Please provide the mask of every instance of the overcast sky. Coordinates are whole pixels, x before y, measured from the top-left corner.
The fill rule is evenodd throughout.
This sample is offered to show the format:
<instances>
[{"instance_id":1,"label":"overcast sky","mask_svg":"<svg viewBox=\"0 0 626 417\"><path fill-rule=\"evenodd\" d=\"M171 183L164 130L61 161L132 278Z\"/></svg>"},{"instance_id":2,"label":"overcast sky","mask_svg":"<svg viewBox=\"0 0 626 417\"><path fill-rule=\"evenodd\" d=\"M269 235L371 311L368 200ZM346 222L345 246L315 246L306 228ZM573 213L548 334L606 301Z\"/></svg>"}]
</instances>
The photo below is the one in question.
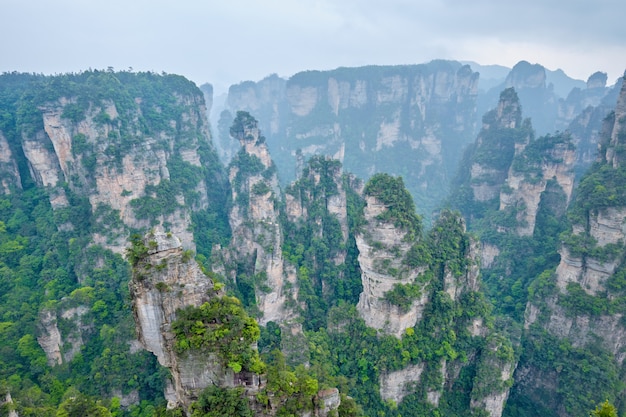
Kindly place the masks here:
<instances>
[{"instance_id":1,"label":"overcast sky","mask_svg":"<svg viewBox=\"0 0 626 417\"><path fill-rule=\"evenodd\" d=\"M272 73L287 77L305 69L331 69L341 66L416 64L439 58L476 61L481 64L499 64L511 67L520 60L539 63L552 70L560 68L572 77L585 80L596 70L607 72L610 85L626 70L626 0L257 0L0 0L0 72L19 71L49 74L106 68L144 70L182 74L199 84L210 82L220 91L241 80L258 80Z\"/></svg>"}]
</instances>

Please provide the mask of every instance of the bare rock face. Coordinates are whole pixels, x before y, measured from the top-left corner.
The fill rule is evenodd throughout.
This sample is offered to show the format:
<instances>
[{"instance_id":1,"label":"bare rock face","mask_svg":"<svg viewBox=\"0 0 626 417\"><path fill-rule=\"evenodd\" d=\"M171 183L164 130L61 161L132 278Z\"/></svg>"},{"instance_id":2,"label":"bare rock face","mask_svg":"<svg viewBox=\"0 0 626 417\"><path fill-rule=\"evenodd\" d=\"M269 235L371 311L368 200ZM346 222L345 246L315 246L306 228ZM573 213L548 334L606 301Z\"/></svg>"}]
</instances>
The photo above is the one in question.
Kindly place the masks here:
<instances>
[{"instance_id":1,"label":"bare rock face","mask_svg":"<svg viewBox=\"0 0 626 417\"><path fill-rule=\"evenodd\" d=\"M574 346L581 347L600 341L604 348L613 353L621 364L625 356L621 349L626 345L626 331L621 323L622 314L602 315L591 315L581 314L574 316L558 303L558 296L548 300L549 318L544 326L551 333L559 337L571 340ZM569 294L569 285L576 284L590 296L605 297L609 291L607 303L613 297L607 287L607 281L617 270L621 264L617 258L599 259L589 255L580 255L572 252L565 244L560 250L561 260L555 272L555 283L559 294L564 295ZM626 239L626 207L603 210L591 215L589 221L589 231L576 227L573 233L581 237L587 235L592 237L597 241L596 247L601 248L607 245L618 245ZM529 303L526 316L526 327L532 325L538 318L540 308Z\"/></svg>"},{"instance_id":2,"label":"bare rock face","mask_svg":"<svg viewBox=\"0 0 626 417\"><path fill-rule=\"evenodd\" d=\"M617 195L621 195L623 184L618 170L623 162L620 149L624 141L626 106L626 90L622 87L615 111L606 118L600 142L598 163L581 183L576 200L570 209L573 226L565 235L560 250L560 263L547 282L546 276L542 277L549 285L527 303L525 318L525 327L532 330L538 328L546 332L561 343L568 344L582 352L598 349L606 355L605 362L610 366L621 367L625 359L626 331L622 309L612 307L624 295L619 283L615 285L615 278L619 282L619 271L623 270L624 248L623 243L626 238L626 208ZM525 392L533 395L535 390L545 396L558 391L560 382L557 377L554 384L548 385L543 381L552 374L568 366L579 366L565 361L557 370L526 363L521 372ZM555 409L558 415L565 416L571 413L561 399L556 398L549 406ZM609 180L595 184L600 175L604 175Z\"/></svg>"},{"instance_id":3,"label":"bare rock face","mask_svg":"<svg viewBox=\"0 0 626 417\"><path fill-rule=\"evenodd\" d=\"M533 65L525 61L521 61L515 65L505 81L506 87L513 87L517 90L527 88L541 88L546 86L546 75L545 68L537 63Z\"/></svg>"},{"instance_id":4,"label":"bare rock face","mask_svg":"<svg viewBox=\"0 0 626 417\"><path fill-rule=\"evenodd\" d=\"M589 79L586 89L574 89L565 100L559 102L559 118L557 122L557 128L562 131L566 130L571 133L573 141L576 147L578 171L585 171L596 160L599 140L603 134L603 126L605 117L615 110L615 103L624 82L621 78L613 87L602 86L602 79L594 74ZM596 73L601 75L606 74Z\"/></svg>"},{"instance_id":5,"label":"bare rock face","mask_svg":"<svg viewBox=\"0 0 626 417\"><path fill-rule=\"evenodd\" d=\"M531 142L524 150L519 153L510 168L505 187L500 191L500 211L510 209L516 211L517 227L516 233L521 236L531 236L534 232L537 213L541 199L551 180L555 182L557 187L565 194L564 207L569 203L574 188L574 167L576 160L575 148L572 143L569 135L563 134L559 136L551 136L540 138L535 142ZM547 149L538 151L542 147Z\"/></svg>"},{"instance_id":6,"label":"bare rock face","mask_svg":"<svg viewBox=\"0 0 626 417\"><path fill-rule=\"evenodd\" d=\"M88 196L94 218L93 222L98 231L93 233L93 242L121 255L130 229L146 229L158 224L167 224L169 229L180 237L185 248L195 249L191 228L191 212L206 209L210 205L205 178L196 178L190 189L176 189L173 193L169 185L180 180L189 180L189 172L202 170L201 148L212 148L202 93L189 88L183 92L161 86L159 93L171 99L170 106L178 106L174 110L166 108L163 103L152 103L153 97L141 97L142 91L132 90L137 96L125 101L119 97L130 93L131 88L116 79L115 87L103 94L111 94L113 98L103 98L96 100L92 97L62 96L38 105L41 116L41 127L27 127L21 133L21 145L32 177L38 185L49 188L53 210L69 207L67 192ZM149 206L157 206L165 197L170 199L165 210L151 210ZM115 78L115 75L96 74L92 76ZM167 188L171 196L162 191ZM0 149L4 143L0 137ZM187 170L183 175L181 168Z\"/></svg>"},{"instance_id":7,"label":"bare rock face","mask_svg":"<svg viewBox=\"0 0 626 417\"><path fill-rule=\"evenodd\" d=\"M496 334L489 335L487 346L483 349L478 366L476 381L472 390L470 405L472 409L482 409L486 411L490 417L499 417L501 416L509 394L509 389L512 384L512 377L517 364L514 357L513 351L503 338ZM488 383L484 375L489 375Z\"/></svg>"},{"instance_id":8,"label":"bare rock face","mask_svg":"<svg viewBox=\"0 0 626 417\"><path fill-rule=\"evenodd\" d=\"M335 415L337 409L340 405L341 401L338 389L334 388L319 391L316 397L315 417L329 417Z\"/></svg>"},{"instance_id":9,"label":"bare rock face","mask_svg":"<svg viewBox=\"0 0 626 417\"><path fill-rule=\"evenodd\" d=\"M497 246L482 242L482 246L481 251L482 256L481 261L481 268L489 268L493 263L496 258L500 253L500 249Z\"/></svg>"},{"instance_id":10,"label":"bare rock face","mask_svg":"<svg viewBox=\"0 0 626 417\"><path fill-rule=\"evenodd\" d=\"M428 293L422 288L421 297L413 301L412 305L405 311L400 307L392 304L385 300L385 294L393 289L395 284L413 284L418 276L425 271L424 267L412 269L402 265L402 257L397 255L407 253L413 244L405 239L407 232L397 227L391 222L382 221L377 217L388 208L375 197L367 196L364 212L366 223L364 232L356 235L356 243L359 250L359 263L361 267L363 289L357 305L357 310L368 326L399 337L409 328L414 326L422 317L425 306L428 300Z\"/></svg>"},{"instance_id":11,"label":"bare rock face","mask_svg":"<svg viewBox=\"0 0 626 417\"><path fill-rule=\"evenodd\" d=\"M9 194L11 187L21 188L21 180L16 161L12 154L9 144L4 134L0 130L0 192L3 194Z\"/></svg>"},{"instance_id":12,"label":"bare rock face","mask_svg":"<svg viewBox=\"0 0 626 417\"><path fill-rule=\"evenodd\" d=\"M7 410L7 416L10 417L19 417L19 415L15 409L15 406L11 395L10 392L7 392L3 399L0 399L0 407L2 407L3 411Z\"/></svg>"},{"instance_id":13,"label":"bare rock face","mask_svg":"<svg viewBox=\"0 0 626 417\"><path fill-rule=\"evenodd\" d=\"M607 145L607 149L604 157L607 162L616 168L623 163L625 158L623 154L620 150L620 145L624 146L626 141L624 137L626 130L626 82L623 82L622 85L613 116L605 122L605 137L611 137Z\"/></svg>"},{"instance_id":14,"label":"bare rock face","mask_svg":"<svg viewBox=\"0 0 626 417\"><path fill-rule=\"evenodd\" d=\"M29 165L29 169L32 177L36 180L39 185L44 186L56 186L59 180L65 180L60 169L59 161L55 154L49 149L50 139L46 137L45 132L37 132L33 137L24 137L22 141L22 146Z\"/></svg>"},{"instance_id":15,"label":"bare rock face","mask_svg":"<svg viewBox=\"0 0 626 417\"><path fill-rule=\"evenodd\" d=\"M213 283L200 269L189 253L185 252L179 239L173 235L158 231L148 235L144 243L148 250L144 257L138 260L133 272L133 278L129 285L139 341L145 349L155 354L160 364L170 369L172 377L172 390L166 398L170 407L181 405L186 409L201 390L212 384L227 386L233 386L233 374L222 367L216 357L202 355L194 353L179 355L174 350L174 336L171 326L176 317L177 310L190 306L198 307L218 293L215 289Z\"/></svg>"},{"instance_id":16,"label":"bare rock face","mask_svg":"<svg viewBox=\"0 0 626 417\"><path fill-rule=\"evenodd\" d=\"M40 313L40 321L41 333L38 338L38 342L46 354L49 366L54 366L62 363L61 347L62 345L61 335L57 326L56 319L57 321L56 312L49 310L45 310Z\"/></svg>"},{"instance_id":17,"label":"bare rock face","mask_svg":"<svg viewBox=\"0 0 626 417\"><path fill-rule=\"evenodd\" d=\"M226 272L236 283L239 272L254 276L258 284L255 289L256 304L261 314L259 321L263 325L271 321L279 323L287 322L295 316L285 305L288 299L297 299L295 270L285 265L282 253L282 245L283 239L279 221L279 213L277 205L279 190L276 171L263 137L258 129L256 120L246 113L240 112L231 132L241 142L241 150L231 164L229 175L232 187L234 205L229 216L232 232L231 254L225 254L231 264ZM244 271L233 269L232 264L233 260L240 260L245 264Z\"/></svg>"},{"instance_id":18,"label":"bare rock face","mask_svg":"<svg viewBox=\"0 0 626 417\"><path fill-rule=\"evenodd\" d=\"M444 269L444 282L443 289L450 297L454 302L458 301L464 292L480 292L480 264L481 254L480 243L471 237L465 255L468 261L468 265L461 275L454 274L447 265ZM465 232L465 224L459 219L462 223L462 227Z\"/></svg>"},{"instance_id":19,"label":"bare rock face","mask_svg":"<svg viewBox=\"0 0 626 417\"><path fill-rule=\"evenodd\" d=\"M605 88L606 86L607 78L607 74L603 72L598 71L591 75L589 77L587 81L587 88L590 89L601 88Z\"/></svg>"},{"instance_id":20,"label":"bare rock face","mask_svg":"<svg viewBox=\"0 0 626 417\"><path fill-rule=\"evenodd\" d=\"M477 138L473 157L469 173L471 190L475 201L482 202L490 201L499 197L501 188L507 179L509 166L515 155L520 153L529 142L531 133L528 125L522 121L520 103L514 89L508 88L501 93L497 108L487 113L483 118L483 126Z\"/></svg>"},{"instance_id":21,"label":"bare rock face","mask_svg":"<svg viewBox=\"0 0 626 417\"><path fill-rule=\"evenodd\" d=\"M286 81L275 74L273 74L255 84L250 82L241 84L241 91L237 91L238 86L231 86L229 90L228 100L228 104L231 109L248 109L269 123L264 127L269 128L268 133L275 134L279 132L282 127L281 113L282 105L281 100L285 97Z\"/></svg>"},{"instance_id":22,"label":"bare rock face","mask_svg":"<svg viewBox=\"0 0 626 417\"><path fill-rule=\"evenodd\" d=\"M417 393L434 408L439 407L444 398L449 398L450 390L459 380L460 375L469 364L476 367L477 376L472 380L470 404L472 410L485 412L494 417L500 417L507 399L516 363L511 342L508 338L497 333L487 322L491 320L486 314L472 315L464 318L449 316L442 322L438 315L447 308L472 309L471 303L485 307L480 300L480 244L466 233L465 223L458 214L443 210L427 237L431 260L425 265L431 278L426 288L421 288L426 294L423 301L422 316L414 327L403 330L403 341L414 336L427 340L432 337L437 337L436 332L446 329L457 335L463 335L482 347L463 351L466 359L460 360L454 354L407 365L402 369L382 372L379 381L381 399L399 404L409 394ZM368 319L364 314L382 314L363 309L363 300L367 298L362 295L358 305L359 313L367 323ZM363 233L374 235L370 230L371 214L366 207L365 218L370 220ZM384 325L393 329L398 321L392 318ZM377 277L370 286L379 285L386 277ZM440 341L436 346L451 346L449 342ZM367 263L361 265L365 276L368 272ZM375 207L367 196L367 205ZM361 252L360 262L368 254ZM381 215L374 216L380 223ZM367 288L364 278L364 291Z\"/></svg>"},{"instance_id":23,"label":"bare rock face","mask_svg":"<svg viewBox=\"0 0 626 417\"><path fill-rule=\"evenodd\" d=\"M449 61L434 61L427 64L409 66L344 68L331 71L307 71L296 74L279 87L277 81L265 79L256 83L246 82L230 88L228 100L231 112L242 109L258 116L263 131L267 132L274 159L278 162L281 180L288 182L294 178L292 167L297 149L306 157L322 155L340 160L346 169L361 178L366 179L379 172L404 175L408 189L428 202L428 208L418 207L427 216L435 206L435 201L443 198L449 179L454 173L446 171L460 158L460 149L471 140L474 123L475 102L478 94L478 74L457 62ZM274 86L270 95L262 93L269 84ZM411 170L402 169L410 164Z\"/></svg>"},{"instance_id":24,"label":"bare rock face","mask_svg":"<svg viewBox=\"0 0 626 417\"><path fill-rule=\"evenodd\" d=\"M70 362L80 350L84 343L83 338L83 332L90 328L90 322L84 322L83 318L90 310L86 307L81 305L76 307L61 307L58 311L54 309L45 309L40 312L39 323L39 335L37 339L39 344L46 354L48 365L54 366ZM59 329L57 324L59 317L69 323L72 330L66 334L62 334Z\"/></svg>"},{"instance_id":25,"label":"bare rock face","mask_svg":"<svg viewBox=\"0 0 626 417\"><path fill-rule=\"evenodd\" d=\"M385 401L392 400L396 403L401 402L406 395L411 393L410 384L419 382L424 365L422 364L408 366L401 370L382 374L380 380L380 392L381 398Z\"/></svg>"}]
</instances>

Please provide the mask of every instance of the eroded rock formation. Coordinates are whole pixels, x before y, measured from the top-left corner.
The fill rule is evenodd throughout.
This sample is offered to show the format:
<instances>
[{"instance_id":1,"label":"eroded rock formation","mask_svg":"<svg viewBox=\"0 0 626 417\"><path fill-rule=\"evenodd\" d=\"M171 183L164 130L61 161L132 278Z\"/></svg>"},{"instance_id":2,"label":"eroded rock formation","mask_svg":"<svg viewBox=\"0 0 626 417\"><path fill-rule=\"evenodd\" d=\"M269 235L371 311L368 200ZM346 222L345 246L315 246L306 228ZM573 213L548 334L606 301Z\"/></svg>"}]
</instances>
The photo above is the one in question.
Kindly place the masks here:
<instances>
[{"instance_id":1,"label":"eroded rock formation","mask_svg":"<svg viewBox=\"0 0 626 417\"><path fill-rule=\"evenodd\" d=\"M189 252L185 252L179 239L170 233L156 231L147 235L143 243L148 251L136 259L130 289L138 337L144 348L155 355L161 365L170 369L172 387L165 392L169 407L182 406L186 410L201 390L212 384L223 386L234 386L234 373L223 366L215 356L194 352L178 353L175 348L175 336L172 329L172 324L176 319L178 310L189 306L198 307L221 293L215 288L214 284L201 270Z\"/></svg>"},{"instance_id":2,"label":"eroded rock formation","mask_svg":"<svg viewBox=\"0 0 626 417\"><path fill-rule=\"evenodd\" d=\"M368 325L389 334L400 337L406 329L413 327L422 317L428 297L428 292L424 290L427 283L423 283L420 296L413 301L408 309L392 304L385 299L385 294L392 290L396 284L400 285L413 284L421 273L426 271L426 265L413 268L409 268L403 265L403 257L399 255L408 253L413 243L407 236L409 232L394 225L393 221L382 221L379 216L389 208L375 196L367 196L364 216L366 223L364 231L356 236L356 241L359 252L359 263L361 268L363 289L357 305L357 309Z\"/></svg>"}]
</instances>

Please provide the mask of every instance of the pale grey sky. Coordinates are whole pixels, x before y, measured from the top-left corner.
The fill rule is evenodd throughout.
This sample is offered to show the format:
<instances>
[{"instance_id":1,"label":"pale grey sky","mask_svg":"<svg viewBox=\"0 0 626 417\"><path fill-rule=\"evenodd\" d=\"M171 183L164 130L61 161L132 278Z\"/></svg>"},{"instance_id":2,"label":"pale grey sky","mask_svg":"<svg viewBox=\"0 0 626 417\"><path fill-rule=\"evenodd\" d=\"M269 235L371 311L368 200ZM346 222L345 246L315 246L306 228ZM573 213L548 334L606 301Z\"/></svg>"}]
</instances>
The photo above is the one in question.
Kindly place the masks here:
<instances>
[{"instance_id":1,"label":"pale grey sky","mask_svg":"<svg viewBox=\"0 0 626 417\"><path fill-rule=\"evenodd\" d=\"M97 0L0 0L0 72L19 71L51 74L109 67L181 74L200 84L210 81L218 91L243 80L258 80L274 72L285 77L306 69L331 69L341 66L416 64L439 58L476 61L481 64L499 64L511 67L521 59L553 69L561 68L570 76L584 80L596 70L608 72L610 85L626 70L626 1L620 0L359 0Z\"/></svg>"}]
</instances>

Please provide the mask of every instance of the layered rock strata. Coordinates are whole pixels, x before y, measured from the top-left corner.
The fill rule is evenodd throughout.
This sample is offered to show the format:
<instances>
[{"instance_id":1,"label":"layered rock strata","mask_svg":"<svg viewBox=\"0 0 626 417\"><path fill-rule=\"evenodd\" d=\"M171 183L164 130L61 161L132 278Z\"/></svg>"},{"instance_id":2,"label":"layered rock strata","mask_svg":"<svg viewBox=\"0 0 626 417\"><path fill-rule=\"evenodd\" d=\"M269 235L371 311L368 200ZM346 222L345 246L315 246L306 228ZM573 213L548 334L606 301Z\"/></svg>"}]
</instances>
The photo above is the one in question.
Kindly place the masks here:
<instances>
[{"instance_id":1,"label":"layered rock strata","mask_svg":"<svg viewBox=\"0 0 626 417\"><path fill-rule=\"evenodd\" d=\"M422 287L421 296L413 301L410 307L406 310L385 300L385 294L393 289L396 284L403 285L415 283L419 275L426 271L426 267L408 268L402 264L402 257L397 255L408 253L413 243L406 238L408 232L394 225L393 221L381 221L379 215L389 208L374 196L366 196L366 205L364 209L364 217L366 224L362 233L357 234L356 241L359 252L359 264L361 268L363 289L357 305L357 310L368 326L399 337L409 328L413 327L422 317L428 298L428 293Z\"/></svg>"},{"instance_id":2,"label":"layered rock strata","mask_svg":"<svg viewBox=\"0 0 626 417\"><path fill-rule=\"evenodd\" d=\"M271 321L279 323L287 322L294 317L294 313L284 306L289 299L297 299L296 277L294 268L285 264L282 251L283 238L279 218L278 202L280 193L276 171L263 137L260 133L256 120L246 113L241 112L235 122L232 134L241 143L241 149L230 165L229 176L232 186L232 196L234 203L229 218L232 231L232 239L229 252L223 265L224 271L236 283L239 274L246 274L254 279L256 304L261 314L259 321L263 325ZM234 267L236 262L243 262L243 267Z\"/></svg>"},{"instance_id":3,"label":"layered rock strata","mask_svg":"<svg viewBox=\"0 0 626 417\"><path fill-rule=\"evenodd\" d=\"M341 161L346 170L364 179L381 172L404 176L409 189L423 204L419 207L427 216L444 195L463 146L471 141L474 129L475 102L478 92L478 74L457 62L447 61L434 61L427 64L409 66L345 68L329 71L308 71L297 74L285 81L273 76L256 83L246 82L230 87L228 101L231 111L244 110L257 114L263 130L267 133L269 145L279 166L281 180L286 181L293 179L294 156L299 149L304 156L325 155Z\"/></svg>"},{"instance_id":4,"label":"layered rock strata","mask_svg":"<svg viewBox=\"0 0 626 417\"><path fill-rule=\"evenodd\" d=\"M145 245L149 249L144 258L140 259L134 268L132 281L129 283L138 337L142 346L156 356L160 364L171 371L171 386L165 393L169 408L181 406L186 410L201 390L212 384L223 386L234 386L234 376L232 371L225 369L215 356L192 352L180 354L175 351L175 336L172 329L172 324L176 319L177 311L189 306L199 307L213 296L219 295L212 282L201 270L197 263L185 251L179 239L170 233L156 231L146 236Z\"/></svg>"}]
</instances>

